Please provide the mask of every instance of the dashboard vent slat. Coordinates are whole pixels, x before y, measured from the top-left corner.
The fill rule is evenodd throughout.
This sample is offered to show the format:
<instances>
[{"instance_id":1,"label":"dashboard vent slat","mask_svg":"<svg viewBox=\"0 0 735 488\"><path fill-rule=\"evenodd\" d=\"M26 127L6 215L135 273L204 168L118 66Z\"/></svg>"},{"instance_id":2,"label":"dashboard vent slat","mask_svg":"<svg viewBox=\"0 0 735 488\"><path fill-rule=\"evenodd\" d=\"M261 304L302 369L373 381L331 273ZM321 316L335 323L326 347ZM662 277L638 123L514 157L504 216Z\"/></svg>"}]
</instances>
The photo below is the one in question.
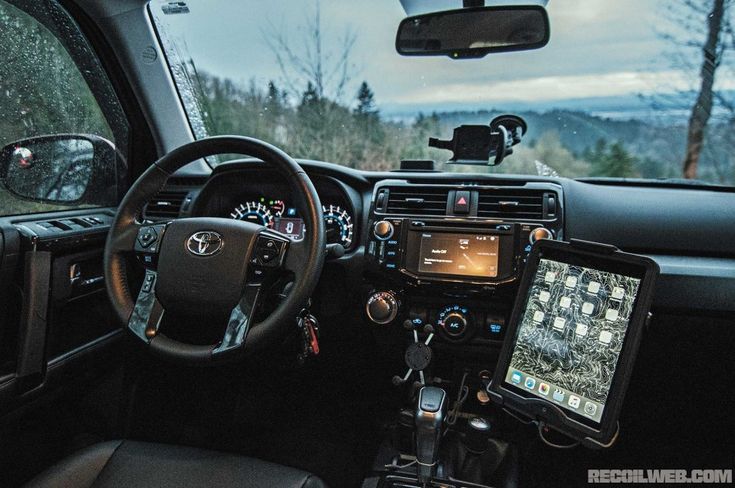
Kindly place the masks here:
<instances>
[{"instance_id":1,"label":"dashboard vent slat","mask_svg":"<svg viewBox=\"0 0 735 488\"><path fill-rule=\"evenodd\" d=\"M448 188L431 188L391 187L389 189L386 209L384 209L386 214L430 215L445 215L449 190Z\"/></svg>"},{"instance_id":2,"label":"dashboard vent slat","mask_svg":"<svg viewBox=\"0 0 735 488\"><path fill-rule=\"evenodd\" d=\"M545 195L549 193L542 190L528 190L520 189L516 190L508 189L496 190L498 191L488 190L480 191L478 201L478 217L500 219L534 220L541 220L545 219L544 202L546 197Z\"/></svg>"},{"instance_id":3,"label":"dashboard vent slat","mask_svg":"<svg viewBox=\"0 0 735 488\"><path fill-rule=\"evenodd\" d=\"M174 219L178 217L184 200L189 191L187 190L177 190L163 189L156 196L149 201L145 208L144 213L145 218L152 220Z\"/></svg>"}]
</instances>

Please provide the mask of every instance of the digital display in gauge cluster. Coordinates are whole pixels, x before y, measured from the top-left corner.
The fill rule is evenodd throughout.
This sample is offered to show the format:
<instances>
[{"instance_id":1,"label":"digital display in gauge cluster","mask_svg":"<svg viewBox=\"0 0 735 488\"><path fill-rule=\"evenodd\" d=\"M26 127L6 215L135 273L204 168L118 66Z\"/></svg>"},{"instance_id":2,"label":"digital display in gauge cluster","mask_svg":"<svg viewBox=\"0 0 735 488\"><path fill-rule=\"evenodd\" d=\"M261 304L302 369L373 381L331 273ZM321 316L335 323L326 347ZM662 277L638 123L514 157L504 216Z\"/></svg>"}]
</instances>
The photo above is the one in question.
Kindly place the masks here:
<instances>
[{"instance_id":1,"label":"digital display in gauge cluster","mask_svg":"<svg viewBox=\"0 0 735 488\"><path fill-rule=\"evenodd\" d=\"M298 240L302 239L306 230L303 219L299 216L296 208L290 205L283 199L262 196L256 199L244 201L236 205L229 215L233 219L243 220L267 227L282 233L293 239ZM327 243L338 243L346 248L350 247L353 241L353 218L348 210L339 205L333 204L325 204L322 208L326 229Z\"/></svg>"}]
</instances>

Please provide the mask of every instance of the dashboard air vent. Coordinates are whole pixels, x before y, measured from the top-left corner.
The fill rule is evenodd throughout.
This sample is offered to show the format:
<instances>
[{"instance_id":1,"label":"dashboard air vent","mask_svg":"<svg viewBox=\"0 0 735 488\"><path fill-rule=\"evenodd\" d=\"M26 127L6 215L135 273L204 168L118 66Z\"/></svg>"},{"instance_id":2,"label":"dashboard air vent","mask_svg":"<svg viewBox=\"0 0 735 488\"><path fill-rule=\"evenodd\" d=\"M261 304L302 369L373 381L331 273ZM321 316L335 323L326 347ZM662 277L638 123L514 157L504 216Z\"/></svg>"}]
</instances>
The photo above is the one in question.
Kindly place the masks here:
<instances>
[{"instance_id":1,"label":"dashboard air vent","mask_svg":"<svg viewBox=\"0 0 735 488\"><path fill-rule=\"evenodd\" d=\"M480 191L478 201L478 217L500 219L543 220L547 214L549 198L557 199L555 193L538 190L507 189Z\"/></svg>"},{"instance_id":2,"label":"dashboard air vent","mask_svg":"<svg viewBox=\"0 0 735 488\"><path fill-rule=\"evenodd\" d=\"M430 215L445 215L449 190L448 188L416 187L390 187L388 194L388 198L385 212L389 214Z\"/></svg>"},{"instance_id":3,"label":"dashboard air vent","mask_svg":"<svg viewBox=\"0 0 735 488\"><path fill-rule=\"evenodd\" d=\"M146 206L144 213L145 218L152 220L174 219L178 217L184 200L189 192L189 189L163 189L154 198L150 200Z\"/></svg>"}]
</instances>

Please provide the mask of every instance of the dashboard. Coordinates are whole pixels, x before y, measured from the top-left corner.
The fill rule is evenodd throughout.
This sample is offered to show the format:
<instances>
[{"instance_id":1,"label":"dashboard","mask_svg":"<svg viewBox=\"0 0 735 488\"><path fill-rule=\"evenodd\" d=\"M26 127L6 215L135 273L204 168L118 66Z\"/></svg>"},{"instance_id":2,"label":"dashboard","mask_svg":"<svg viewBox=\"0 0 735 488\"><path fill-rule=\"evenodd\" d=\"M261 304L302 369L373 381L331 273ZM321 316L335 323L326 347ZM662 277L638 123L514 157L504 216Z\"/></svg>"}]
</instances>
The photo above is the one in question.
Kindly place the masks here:
<instances>
[{"instance_id":1,"label":"dashboard","mask_svg":"<svg viewBox=\"0 0 735 488\"><path fill-rule=\"evenodd\" d=\"M497 348L503 342L506 323L516 296L518 280L532 245L538 239L581 239L612 244L623 250L652 256L663 270L653 306L673 310L683 307L720 312L733 312L731 297L735 292L735 227L721 225L726 221L735 221L735 193L715 190L582 182L564 178L420 172L364 172L329 163L300 160L320 196L329 244L342 246L345 252L327 256L322 293L351 293L357 297L361 319L377 328L420 330L428 324L436 329L436 346L456 347L460 358L471 348ZM260 161L245 160L218 166L208 178L176 178L162 192L161 203L181 207L180 216L215 216L246 220L266 226L298 239L310 230L303 224L287 181ZM342 296L328 299L337 307L346 299Z\"/></svg>"}]
</instances>

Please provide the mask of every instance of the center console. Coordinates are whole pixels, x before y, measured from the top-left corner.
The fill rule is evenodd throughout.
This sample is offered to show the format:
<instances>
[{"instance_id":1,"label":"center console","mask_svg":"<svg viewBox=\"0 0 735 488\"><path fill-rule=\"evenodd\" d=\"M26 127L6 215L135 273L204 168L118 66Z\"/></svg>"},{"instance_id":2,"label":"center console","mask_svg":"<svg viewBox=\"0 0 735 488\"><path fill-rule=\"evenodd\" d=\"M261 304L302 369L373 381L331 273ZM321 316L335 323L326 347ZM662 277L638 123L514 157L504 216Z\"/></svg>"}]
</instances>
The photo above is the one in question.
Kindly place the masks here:
<instances>
[{"instance_id":1,"label":"center console","mask_svg":"<svg viewBox=\"0 0 735 488\"><path fill-rule=\"evenodd\" d=\"M378 343L385 342L386 351L395 351L396 342L403 336L405 368L393 377L393 384L407 392L406 406L392 427L392 434L379 451L372 475L363 487L466 486L517 486L518 466L514 446L496 436L489 427L498 424L486 390L496 365L519 287L520 278L534 242L541 239L563 239L563 189L554 183L511 180L501 185L487 186L464 181L441 184L396 179L379 182L374 189L367 227L364 312L373 329ZM435 421L446 416L445 428L438 429ZM402 359L395 354L396 364Z\"/></svg>"},{"instance_id":2,"label":"center console","mask_svg":"<svg viewBox=\"0 0 735 488\"><path fill-rule=\"evenodd\" d=\"M376 185L370 210L366 251L368 289L365 298L365 312L369 320L380 327L395 325L421 330L428 323L436 333L438 342L445 345L491 346L502 340L507 319L514 300L514 291L532 244L539 239L559 239L563 237L563 200L561 187L551 183L538 182L497 186L485 186L467 183L441 185L402 180L387 180Z\"/></svg>"}]
</instances>

